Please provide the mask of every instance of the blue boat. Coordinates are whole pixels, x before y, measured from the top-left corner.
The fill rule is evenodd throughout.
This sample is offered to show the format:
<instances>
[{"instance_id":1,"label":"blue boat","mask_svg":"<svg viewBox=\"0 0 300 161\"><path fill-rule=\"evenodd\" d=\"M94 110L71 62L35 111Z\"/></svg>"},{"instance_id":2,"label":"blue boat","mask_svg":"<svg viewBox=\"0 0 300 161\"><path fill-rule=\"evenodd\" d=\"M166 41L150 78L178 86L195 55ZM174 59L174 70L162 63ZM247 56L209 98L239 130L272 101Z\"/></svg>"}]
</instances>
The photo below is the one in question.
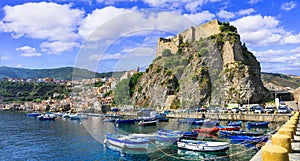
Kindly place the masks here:
<instances>
[{"instance_id":1,"label":"blue boat","mask_svg":"<svg viewBox=\"0 0 300 161\"><path fill-rule=\"evenodd\" d=\"M230 122L226 125L231 126L241 126L242 122L243 121L236 121L234 122Z\"/></svg>"},{"instance_id":2,"label":"blue boat","mask_svg":"<svg viewBox=\"0 0 300 161\"><path fill-rule=\"evenodd\" d=\"M48 114L45 114L37 116L38 119L43 121L46 120L55 120L56 117L53 116Z\"/></svg>"},{"instance_id":3,"label":"blue boat","mask_svg":"<svg viewBox=\"0 0 300 161\"><path fill-rule=\"evenodd\" d=\"M223 138L229 138L231 136L260 136L264 134L260 132L246 131L228 131L220 130L219 132L219 136Z\"/></svg>"},{"instance_id":4,"label":"blue boat","mask_svg":"<svg viewBox=\"0 0 300 161\"><path fill-rule=\"evenodd\" d=\"M135 120L133 119L119 119L115 120L116 123L121 124L134 124L135 122Z\"/></svg>"},{"instance_id":5,"label":"blue boat","mask_svg":"<svg viewBox=\"0 0 300 161\"><path fill-rule=\"evenodd\" d=\"M197 132L185 131L179 131L164 129L159 129L157 132L157 134L161 135L172 134L180 135L180 136L188 138L194 138L198 136L198 133Z\"/></svg>"},{"instance_id":6,"label":"blue boat","mask_svg":"<svg viewBox=\"0 0 300 161\"><path fill-rule=\"evenodd\" d=\"M28 113L26 114L25 115L25 116L32 117L36 117L40 115L39 113Z\"/></svg>"},{"instance_id":7,"label":"blue boat","mask_svg":"<svg viewBox=\"0 0 300 161\"><path fill-rule=\"evenodd\" d=\"M181 119L177 121L180 123L188 123L196 125L201 125L205 122L204 121L203 119L193 118L187 118L185 119Z\"/></svg>"},{"instance_id":8,"label":"blue boat","mask_svg":"<svg viewBox=\"0 0 300 161\"><path fill-rule=\"evenodd\" d=\"M247 122L247 126L246 124L247 128L267 128L269 123L270 122Z\"/></svg>"},{"instance_id":9,"label":"blue boat","mask_svg":"<svg viewBox=\"0 0 300 161\"><path fill-rule=\"evenodd\" d=\"M254 144L258 143L267 142L268 140L268 136L230 136L230 142L234 144Z\"/></svg>"},{"instance_id":10,"label":"blue boat","mask_svg":"<svg viewBox=\"0 0 300 161\"><path fill-rule=\"evenodd\" d=\"M220 125L220 121L204 121L204 125L209 126L219 126Z\"/></svg>"}]
</instances>

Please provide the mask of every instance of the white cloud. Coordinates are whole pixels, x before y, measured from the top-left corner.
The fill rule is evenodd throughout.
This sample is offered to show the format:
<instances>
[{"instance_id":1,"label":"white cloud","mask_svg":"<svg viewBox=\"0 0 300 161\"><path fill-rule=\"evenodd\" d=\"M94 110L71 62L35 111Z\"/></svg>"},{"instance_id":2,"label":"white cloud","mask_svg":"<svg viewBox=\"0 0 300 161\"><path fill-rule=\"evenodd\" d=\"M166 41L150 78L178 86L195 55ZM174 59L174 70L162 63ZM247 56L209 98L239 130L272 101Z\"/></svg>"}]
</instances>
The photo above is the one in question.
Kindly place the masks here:
<instances>
[{"instance_id":1,"label":"white cloud","mask_svg":"<svg viewBox=\"0 0 300 161\"><path fill-rule=\"evenodd\" d=\"M254 12L256 11L252 8L248 8L250 9L246 9L238 11L238 14L241 15L249 15Z\"/></svg>"},{"instance_id":2,"label":"white cloud","mask_svg":"<svg viewBox=\"0 0 300 161\"><path fill-rule=\"evenodd\" d=\"M216 16L208 11L204 11L194 14L184 14L183 16L188 18L192 20L194 22L196 23L194 24L201 24L206 21L212 20Z\"/></svg>"},{"instance_id":3,"label":"white cloud","mask_svg":"<svg viewBox=\"0 0 300 161\"><path fill-rule=\"evenodd\" d=\"M297 5L295 1L289 1L291 2L286 2L282 3L281 8L281 9L285 11L289 11L295 8Z\"/></svg>"},{"instance_id":4,"label":"white cloud","mask_svg":"<svg viewBox=\"0 0 300 161\"><path fill-rule=\"evenodd\" d=\"M26 3L21 5L11 6L6 5L3 9L5 14L4 18L0 22L0 31L11 33L14 38L26 37L31 38L46 40L50 42L56 41L54 42L62 41L63 44L66 41L77 41L79 37L77 33L77 29L80 22L84 14L82 10L70 8L73 6L66 4L62 5L54 3L39 2L41 3ZM56 52L58 51L63 52L67 49L72 48L71 46L67 48L63 48L55 51ZM38 56L38 54L27 54L23 56ZM76 43L72 43L73 45L77 45ZM45 44L41 44L42 46Z\"/></svg>"},{"instance_id":5,"label":"white cloud","mask_svg":"<svg viewBox=\"0 0 300 161\"><path fill-rule=\"evenodd\" d=\"M262 69L265 71L269 72L286 73L289 71L289 73L298 73L299 68L300 56L300 47L296 47L298 48L288 49L283 49L277 50L271 49L263 51L253 51L254 54L261 63L262 65Z\"/></svg>"},{"instance_id":6,"label":"white cloud","mask_svg":"<svg viewBox=\"0 0 300 161\"><path fill-rule=\"evenodd\" d=\"M5 15L1 22L1 30L5 32L9 32L13 34L16 39L23 36L31 38L44 39L48 39L52 41L57 40L72 40L77 38L77 36L74 32L77 26L83 15L83 11L76 9L71 9L71 5L63 5L52 3L41 2L39 3L26 3L21 5L11 6L5 6L4 9Z\"/></svg>"},{"instance_id":7,"label":"white cloud","mask_svg":"<svg viewBox=\"0 0 300 161\"><path fill-rule=\"evenodd\" d=\"M242 40L251 45L256 46L263 46L273 44L277 44L281 43L281 40L285 32L279 25L279 21L275 17L269 16L253 15L255 16L249 16L243 17L232 22L231 23L235 26L236 26L241 36Z\"/></svg>"},{"instance_id":8,"label":"white cloud","mask_svg":"<svg viewBox=\"0 0 300 161\"><path fill-rule=\"evenodd\" d=\"M20 64L19 64L15 67L20 68L24 65Z\"/></svg>"},{"instance_id":9,"label":"white cloud","mask_svg":"<svg viewBox=\"0 0 300 161\"><path fill-rule=\"evenodd\" d=\"M183 0L144 0L145 3L153 7L160 8L165 8L177 10L177 11L182 9L182 5L187 10L194 13L195 12L199 10L204 5L210 3L222 2L222 0L187 0L181 1Z\"/></svg>"},{"instance_id":10,"label":"white cloud","mask_svg":"<svg viewBox=\"0 0 300 161\"><path fill-rule=\"evenodd\" d=\"M299 44L300 42L300 33L299 33L295 35L294 35L290 33L288 33L284 38L284 43L289 44Z\"/></svg>"},{"instance_id":11,"label":"white cloud","mask_svg":"<svg viewBox=\"0 0 300 161\"><path fill-rule=\"evenodd\" d=\"M251 4L255 4L263 0L249 0L248 3Z\"/></svg>"},{"instance_id":12,"label":"white cloud","mask_svg":"<svg viewBox=\"0 0 300 161\"><path fill-rule=\"evenodd\" d=\"M40 47L41 47L43 52L46 52L50 54L58 54L62 52L69 51L70 51L75 47L79 47L80 45L79 43L75 42L65 42L59 41L55 41L53 42L45 42L41 43Z\"/></svg>"},{"instance_id":13,"label":"white cloud","mask_svg":"<svg viewBox=\"0 0 300 161\"><path fill-rule=\"evenodd\" d=\"M83 21L82 25L79 30L80 35L84 36L88 41L109 40L113 40L121 37L125 37L137 35L148 35L152 31L164 31L172 33L178 33L183 30L195 24L189 19L183 16L176 12L154 12L157 10L142 10L138 11L135 9L126 9L111 7L105 7L107 8L99 9L86 17ZM118 14L111 15L111 13L116 13ZM110 18L104 18L108 16Z\"/></svg>"},{"instance_id":14,"label":"white cloud","mask_svg":"<svg viewBox=\"0 0 300 161\"><path fill-rule=\"evenodd\" d=\"M228 19L233 18L235 16L234 13L228 11L222 10L220 10L217 14L218 17Z\"/></svg>"},{"instance_id":15,"label":"white cloud","mask_svg":"<svg viewBox=\"0 0 300 161\"><path fill-rule=\"evenodd\" d=\"M105 23L115 17L130 11L131 10L121 8L117 8L110 6L104 8L95 10L90 14L88 14L84 20L82 22L79 29L79 33L82 37L87 38L94 32L95 32L97 28L98 28Z\"/></svg>"},{"instance_id":16,"label":"white cloud","mask_svg":"<svg viewBox=\"0 0 300 161\"><path fill-rule=\"evenodd\" d=\"M41 53L36 52L36 49L29 46L24 46L22 47L16 48L16 51L22 51L22 52L21 56L24 57L40 57L41 55Z\"/></svg>"}]
</instances>

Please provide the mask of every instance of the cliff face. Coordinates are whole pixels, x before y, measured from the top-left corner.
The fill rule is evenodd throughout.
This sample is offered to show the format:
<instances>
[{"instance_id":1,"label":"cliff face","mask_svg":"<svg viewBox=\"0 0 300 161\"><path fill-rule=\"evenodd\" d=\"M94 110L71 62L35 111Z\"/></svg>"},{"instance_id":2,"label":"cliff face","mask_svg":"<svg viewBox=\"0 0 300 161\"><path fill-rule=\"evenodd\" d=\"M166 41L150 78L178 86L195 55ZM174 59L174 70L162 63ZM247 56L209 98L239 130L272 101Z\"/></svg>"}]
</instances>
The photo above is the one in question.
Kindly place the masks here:
<instances>
[{"instance_id":1,"label":"cliff face","mask_svg":"<svg viewBox=\"0 0 300 161\"><path fill-rule=\"evenodd\" d=\"M227 23L220 23L213 23L209 22L202 27L195 27L193 33L205 33L204 36L197 34L191 37L194 39L187 39L186 34L187 30L164 43L162 42L158 43L158 52L156 58L141 77L136 85L132 98L135 105L148 107L151 106L157 107L176 108L182 107L186 108L197 107L208 104L222 106L228 103L247 103L249 97L250 103L257 103L265 100L269 98L269 94L263 85L260 76L260 64L253 55L245 46L241 44L239 36L235 27L231 26ZM174 46L169 44L178 44L176 53L174 50ZM204 31L209 28L209 32ZM215 30L218 28L219 32Z\"/></svg>"}]
</instances>

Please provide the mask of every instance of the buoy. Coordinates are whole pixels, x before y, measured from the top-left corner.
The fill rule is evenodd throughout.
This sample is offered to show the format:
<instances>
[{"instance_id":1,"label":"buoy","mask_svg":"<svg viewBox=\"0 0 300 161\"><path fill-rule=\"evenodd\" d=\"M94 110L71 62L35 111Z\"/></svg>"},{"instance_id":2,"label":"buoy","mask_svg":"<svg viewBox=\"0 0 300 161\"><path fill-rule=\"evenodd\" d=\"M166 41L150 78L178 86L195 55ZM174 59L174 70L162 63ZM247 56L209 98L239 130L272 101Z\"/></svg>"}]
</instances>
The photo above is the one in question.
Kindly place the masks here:
<instances>
[{"instance_id":1,"label":"buoy","mask_svg":"<svg viewBox=\"0 0 300 161\"><path fill-rule=\"evenodd\" d=\"M288 152L286 149L276 145L266 145L262 147L262 161L289 161Z\"/></svg>"},{"instance_id":2,"label":"buoy","mask_svg":"<svg viewBox=\"0 0 300 161\"><path fill-rule=\"evenodd\" d=\"M291 139L286 135L279 134L276 134L272 135L272 145L277 145L286 149L287 149L288 153L291 153L292 152Z\"/></svg>"},{"instance_id":3,"label":"buoy","mask_svg":"<svg viewBox=\"0 0 300 161\"><path fill-rule=\"evenodd\" d=\"M281 134L289 136L292 141L294 138L294 133L292 129L282 128L281 127L278 131L279 134Z\"/></svg>"}]
</instances>

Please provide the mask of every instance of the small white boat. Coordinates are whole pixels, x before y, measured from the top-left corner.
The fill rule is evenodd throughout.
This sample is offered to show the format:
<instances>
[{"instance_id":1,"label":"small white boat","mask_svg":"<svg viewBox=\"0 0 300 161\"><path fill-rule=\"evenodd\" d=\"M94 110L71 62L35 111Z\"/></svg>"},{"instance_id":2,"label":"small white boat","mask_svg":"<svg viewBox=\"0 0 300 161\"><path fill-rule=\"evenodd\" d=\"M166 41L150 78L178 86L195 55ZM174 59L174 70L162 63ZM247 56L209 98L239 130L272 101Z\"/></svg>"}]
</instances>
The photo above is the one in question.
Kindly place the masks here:
<instances>
[{"instance_id":1,"label":"small white boat","mask_svg":"<svg viewBox=\"0 0 300 161\"><path fill-rule=\"evenodd\" d=\"M150 134L142 134L132 133L134 134L130 134L130 136L137 137L146 138L150 140L155 140L157 137L159 135L154 133Z\"/></svg>"},{"instance_id":2,"label":"small white boat","mask_svg":"<svg viewBox=\"0 0 300 161\"><path fill-rule=\"evenodd\" d=\"M143 126L155 126L157 124L158 120L156 119L151 119L149 120L141 120L138 124L138 125Z\"/></svg>"},{"instance_id":3,"label":"small white boat","mask_svg":"<svg viewBox=\"0 0 300 161\"><path fill-rule=\"evenodd\" d=\"M86 119L88 119L88 116L82 113L77 113L73 115L69 115L70 119L73 120Z\"/></svg>"},{"instance_id":4,"label":"small white boat","mask_svg":"<svg viewBox=\"0 0 300 161\"><path fill-rule=\"evenodd\" d=\"M55 120L56 116L55 118L54 115L48 114L43 114L36 117L40 120Z\"/></svg>"},{"instance_id":5,"label":"small white boat","mask_svg":"<svg viewBox=\"0 0 300 161\"><path fill-rule=\"evenodd\" d=\"M195 151L210 152L221 151L225 151L229 148L230 144L226 142L214 142L204 141L194 140L180 139L177 143L178 148L183 149L185 149Z\"/></svg>"},{"instance_id":6,"label":"small white boat","mask_svg":"<svg viewBox=\"0 0 300 161\"><path fill-rule=\"evenodd\" d=\"M128 135L111 134L107 134L105 137L104 143L109 143L115 146L117 146L122 148L137 149L147 149L149 144L149 139L145 138L132 136Z\"/></svg>"}]
</instances>

